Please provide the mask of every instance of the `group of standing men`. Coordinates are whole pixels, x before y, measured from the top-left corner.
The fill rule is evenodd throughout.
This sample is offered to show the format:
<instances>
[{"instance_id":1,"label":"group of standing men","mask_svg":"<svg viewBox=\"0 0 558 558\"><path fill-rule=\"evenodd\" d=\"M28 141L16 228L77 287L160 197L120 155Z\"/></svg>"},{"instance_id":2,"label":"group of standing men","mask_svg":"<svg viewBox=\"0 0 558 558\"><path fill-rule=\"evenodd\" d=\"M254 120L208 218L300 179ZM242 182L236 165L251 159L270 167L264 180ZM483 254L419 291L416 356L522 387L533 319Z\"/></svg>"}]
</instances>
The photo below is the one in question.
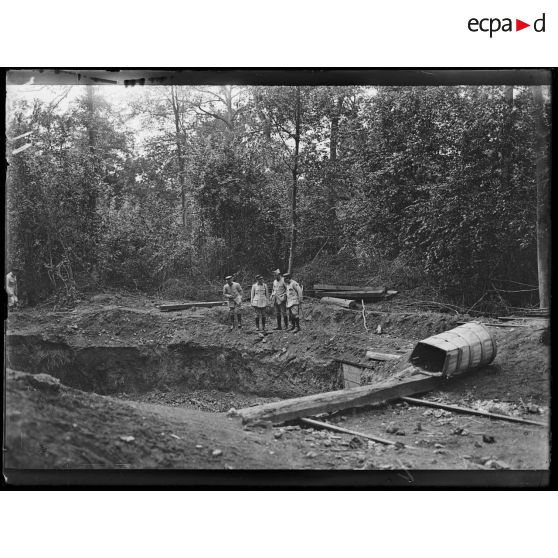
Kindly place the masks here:
<instances>
[{"instance_id":1,"label":"group of standing men","mask_svg":"<svg viewBox=\"0 0 558 558\"><path fill-rule=\"evenodd\" d=\"M283 322L286 330L296 333L300 331L300 309L303 298L303 291L301 286L291 278L289 273L282 275L278 268L273 272L275 276L271 295L262 275L256 275L256 282L252 285L250 301L255 313L256 328L258 332L266 332L266 308L270 304L275 307L277 326L273 330L281 330ZM243 291L241 285L233 280L233 276L227 276L223 291L223 295L228 303L231 331L235 326L235 318L239 329L242 328L241 311Z\"/></svg>"}]
</instances>

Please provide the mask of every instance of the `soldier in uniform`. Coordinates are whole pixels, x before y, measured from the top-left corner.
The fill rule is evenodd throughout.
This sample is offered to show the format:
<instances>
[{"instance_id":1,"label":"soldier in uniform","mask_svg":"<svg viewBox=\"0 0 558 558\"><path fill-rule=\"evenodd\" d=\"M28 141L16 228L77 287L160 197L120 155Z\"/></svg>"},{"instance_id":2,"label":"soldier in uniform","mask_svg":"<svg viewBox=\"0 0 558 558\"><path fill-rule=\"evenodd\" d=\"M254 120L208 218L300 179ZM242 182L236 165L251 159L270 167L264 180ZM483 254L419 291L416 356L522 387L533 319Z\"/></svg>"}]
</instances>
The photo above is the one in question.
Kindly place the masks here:
<instances>
[{"instance_id":1,"label":"soldier in uniform","mask_svg":"<svg viewBox=\"0 0 558 558\"><path fill-rule=\"evenodd\" d=\"M269 301L269 293L268 286L264 283L262 275L256 275L256 283L252 284L251 295L251 304L255 311L255 319L257 331L261 331L265 332L266 320L265 312ZM260 330L260 319L261 321L262 329Z\"/></svg>"},{"instance_id":2,"label":"soldier in uniform","mask_svg":"<svg viewBox=\"0 0 558 558\"><path fill-rule=\"evenodd\" d=\"M282 330L281 317L283 317L285 329L288 329L288 321L286 299L287 301L285 281L278 268L274 272L275 278L272 291L271 298L276 314L277 326L274 330Z\"/></svg>"},{"instance_id":3,"label":"soldier in uniform","mask_svg":"<svg viewBox=\"0 0 558 558\"><path fill-rule=\"evenodd\" d=\"M240 284L233 281L233 276L228 276L224 279L227 281L223 288L223 294L228 303L229 311L229 317L231 325L231 332L234 328L235 322L235 317L236 315L239 330L242 326L241 321L241 308L243 292Z\"/></svg>"},{"instance_id":4,"label":"soldier in uniform","mask_svg":"<svg viewBox=\"0 0 558 558\"><path fill-rule=\"evenodd\" d=\"M18 299L17 276L17 268L7 274L5 280L5 287L8 297L8 305L11 309L11 307L17 307L18 303Z\"/></svg>"},{"instance_id":5,"label":"soldier in uniform","mask_svg":"<svg viewBox=\"0 0 558 558\"><path fill-rule=\"evenodd\" d=\"M301 286L291 278L291 274L288 273L283 276L286 288L287 300L286 305L289 312L289 316L292 326L288 329L294 333L300 332L300 319L299 315L300 311L300 307L302 304L303 294Z\"/></svg>"}]
</instances>

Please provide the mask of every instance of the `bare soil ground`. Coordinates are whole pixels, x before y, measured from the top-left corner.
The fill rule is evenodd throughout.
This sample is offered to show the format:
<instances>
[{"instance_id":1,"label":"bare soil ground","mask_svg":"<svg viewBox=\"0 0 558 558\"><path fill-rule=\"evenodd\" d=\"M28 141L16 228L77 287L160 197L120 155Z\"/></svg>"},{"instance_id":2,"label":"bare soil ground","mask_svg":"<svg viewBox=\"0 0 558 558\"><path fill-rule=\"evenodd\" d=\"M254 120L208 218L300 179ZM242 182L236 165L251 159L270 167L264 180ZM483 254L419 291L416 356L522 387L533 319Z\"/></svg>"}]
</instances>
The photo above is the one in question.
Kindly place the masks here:
<instances>
[{"instance_id":1,"label":"bare soil ground","mask_svg":"<svg viewBox=\"0 0 558 558\"><path fill-rule=\"evenodd\" d=\"M7 331L7 365L12 369L6 378L6 421L5 466L12 468L79 468L392 469L546 469L549 462L549 428L508 423L398 403L334 414L326 419L341 426L401 442L398 447L386 446L353 436L306 428L296 423L275 427L244 427L226 410L342 387L337 359L364 362L367 347L384 352L409 351L419 339L454 327L463 316L425 312L395 312L388 303L372 307L376 314L367 313L366 331L361 314L310 301L304 307L303 331L298 334L279 331L262 338L254 332L251 308L244 309L244 330L229 331L226 308L220 307L163 313L155 306L163 301L143 297L112 294L81 302L73 311L55 311L46 306L17 310L9 316ZM529 321L529 327L491 328L498 343L498 356L492 365L448 383L443 392L430 393L426 398L549 422L549 349L539 341L545 322ZM399 365L378 363L371 376L385 377ZM378 324L382 325L383 335L372 334ZM268 327L274 327L274 318L269 314Z\"/></svg>"}]
</instances>

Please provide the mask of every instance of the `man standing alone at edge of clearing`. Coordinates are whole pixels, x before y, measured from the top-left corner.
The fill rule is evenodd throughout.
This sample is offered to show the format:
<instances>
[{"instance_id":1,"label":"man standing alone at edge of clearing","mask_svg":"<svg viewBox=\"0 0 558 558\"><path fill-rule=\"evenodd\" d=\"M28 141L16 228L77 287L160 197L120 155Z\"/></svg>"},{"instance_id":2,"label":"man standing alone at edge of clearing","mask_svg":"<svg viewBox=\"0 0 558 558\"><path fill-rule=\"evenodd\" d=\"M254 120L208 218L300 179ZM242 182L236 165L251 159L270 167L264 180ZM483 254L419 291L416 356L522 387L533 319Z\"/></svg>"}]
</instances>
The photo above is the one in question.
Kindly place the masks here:
<instances>
[{"instance_id":1,"label":"man standing alone at edge of clearing","mask_svg":"<svg viewBox=\"0 0 558 558\"><path fill-rule=\"evenodd\" d=\"M7 274L5 280L5 287L8 297L8 304L9 308L17 307L18 303L18 299L17 292L18 292L17 285L17 274L19 270L15 269Z\"/></svg>"},{"instance_id":2,"label":"man standing alone at edge of clearing","mask_svg":"<svg viewBox=\"0 0 558 558\"><path fill-rule=\"evenodd\" d=\"M251 304L254 308L255 312L255 318L257 330L259 332L261 331L266 332L265 326L266 324L266 318L265 313L268 303L269 294L268 287L264 282L262 275L256 275L256 283L252 284L251 295ZM261 318L262 330L260 330L260 320Z\"/></svg>"},{"instance_id":3,"label":"man standing alone at edge of clearing","mask_svg":"<svg viewBox=\"0 0 558 558\"><path fill-rule=\"evenodd\" d=\"M271 297L276 313L277 326L274 330L281 330L281 315L283 318L286 331L288 327L287 307L286 302L287 298L286 293L286 287L283 276L281 274L279 269L274 270L275 279L273 282L273 287Z\"/></svg>"},{"instance_id":4,"label":"man standing alone at edge of clearing","mask_svg":"<svg viewBox=\"0 0 558 558\"><path fill-rule=\"evenodd\" d=\"M238 327L240 330L242 326L241 321L241 312L240 314L243 293L241 285L233 280L233 276L228 276L225 278L227 282L223 288L223 294L228 303L229 311L229 317L231 325L231 332L234 328L235 322L235 314L238 322Z\"/></svg>"},{"instance_id":5,"label":"man standing alone at edge of clearing","mask_svg":"<svg viewBox=\"0 0 558 558\"><path fill-rule=\"evenodd\" d=\"M288 273L283 276L286 287L287 300L286 305L289 311L289 316L292 326L289 330L297 334L300 330L300 321L299 314L303 296L302 289L298 283L290 278L292 274Z\"/></svg>"}]
</instances>

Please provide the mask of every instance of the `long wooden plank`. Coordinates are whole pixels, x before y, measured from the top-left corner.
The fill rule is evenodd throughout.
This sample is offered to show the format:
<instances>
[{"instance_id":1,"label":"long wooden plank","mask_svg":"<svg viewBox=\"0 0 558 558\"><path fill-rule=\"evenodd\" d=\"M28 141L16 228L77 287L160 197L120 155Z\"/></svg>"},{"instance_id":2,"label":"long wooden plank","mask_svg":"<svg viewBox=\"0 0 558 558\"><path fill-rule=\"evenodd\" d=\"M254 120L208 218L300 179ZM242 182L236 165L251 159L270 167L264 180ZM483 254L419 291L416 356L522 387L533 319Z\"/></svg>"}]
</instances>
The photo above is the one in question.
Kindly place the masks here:
<instances>
[{"instance_id":1,"label":"long wooden plank","mask_svg":"<svg viewBox=\"0 0 558 558\"><path fill-rule=\"evenodd\" d=\"M505 415L492 413L485 411L451 405L404 396L401 399L411 404L443 409L459 413L470 414L479 416L483 416L494 419L503 420L511 422L547 427L548 425L541 422Z\"/></svg>"},{"instance_id":2,"label":"long wooden plank","mask_svg":"<svg viewBox=\"0 0 558 558\"><path fill-rule=\"evenodd\" d=\"M380 294L384 294L386 291L386 286L374 287L368 287L354 286L344 285L322 284L315 284L313 291L353 291L368 292Z\"/></svg>"},{"instance_id":3,"label":"long wooden plank","mask_svg":"<svg viewBox=\"0 0 558 558\"><path fill-rule=\"evenodd\" d=\"M523 328L527 328L532 327L531 325L527 324L508 324L510 323L503 324L495 323L481 322L483 326L496 327L504 327L517 328L515 327ZM456 323L459 325L463 325L468 323L472 323L474 322L457 321Z\"/></svg>"},{"instance_id":4,"label":"long wooden plank","mask_svg":"<svg viewBox=\"0 0 558 558\"><path fill-rule=\"evenodd\" d=\"M33 133L33 131L29 131L29 132L24 133L13 138L12 137L10 141L15 141L22 138L26 137Z\"/></svg>"},{"instance_id":5,"label":"long wooden plank","mask_svg":"<svg viewBox=\"0 0 558 558\"><path fill-rule=\"evenodd\" d=\"M275 424L295 419L312 416L322 413L376 404L399 398L432 390L439 386L442 381L438 378L418 374L406 379L384 381L377 384L316 394L242 409L238 411L244 422L259 421L270 421Z\"/></svg>"},{"instance_id":6,"label":"long wooden plank","mask_svg":"<svg viewBox=\"0 0 558 558\"><path fill-rule=\"evenodd\" d=\"M504 321L527 320L542 320L547 319L550 317L548 315L544 316L545 315L534 315L532 316L517 316L499 317L496 319Z\"/></svg>"},{"instance_id":7,"label":"long wooden plank","mask_svg":"<svg viewBox=\"0 0 558 558\"><path fill-rule=\"evenodd\" d=\"M201 307L209 307L221 305L225 303L222 301L212 301L208 302L192 302L186 303L168 304L164 304L159 306L160 311L166 312L167 311L173 311L186 309L190 308Z\"/></svg>"},{"instance_id":8,"label":"long wooden plank","mask_svg":"<svg viewBox=\"0 0 558 558\"><path fill-rule=\"evenodd\" d=\"M377 352L370 350L366 351L366 357L372 360L385 361L397 360L401 358L404 354L392 354Z\"/></svg>"},{"instance_id":9,"label":"long wooden plank","mask_svg":"<svg viewBox=\"0 0 558 558\"><path fill-rule=\"evenodd\" d=\"M363 300L372 299L379 299L384 298L384 293L379 293L367 291L350 291L315 291L315 296L320 297L327 297L358 300L365 299Z\"/></svg>"},{"instance_id":10,"label":"long wooden plank","mask_svg":"<svg viewBox=\"0 0 558 558\"><path fill-rule=\"evenodd\" d=\"M12 151L12 155L14 155L27 149L33 145L32 143L27 143Z\"/></svg>"},{"instance_id":11,"label":"long wooden plank","mask_svg":"<svg viewBox=\"0 0 558 558\"><path fill-rule=\"evenodd\" d=\"M396 442L368 434L359 432L344 428L328 423L311 419L306 418L302 418L300 421L316 428L322 428L331 430L337 432L351 435L371 440L380 443L387 445L396 445ZM415 447L405 445L406 448L415 450Z\"/></svg>"}]
</instances>

